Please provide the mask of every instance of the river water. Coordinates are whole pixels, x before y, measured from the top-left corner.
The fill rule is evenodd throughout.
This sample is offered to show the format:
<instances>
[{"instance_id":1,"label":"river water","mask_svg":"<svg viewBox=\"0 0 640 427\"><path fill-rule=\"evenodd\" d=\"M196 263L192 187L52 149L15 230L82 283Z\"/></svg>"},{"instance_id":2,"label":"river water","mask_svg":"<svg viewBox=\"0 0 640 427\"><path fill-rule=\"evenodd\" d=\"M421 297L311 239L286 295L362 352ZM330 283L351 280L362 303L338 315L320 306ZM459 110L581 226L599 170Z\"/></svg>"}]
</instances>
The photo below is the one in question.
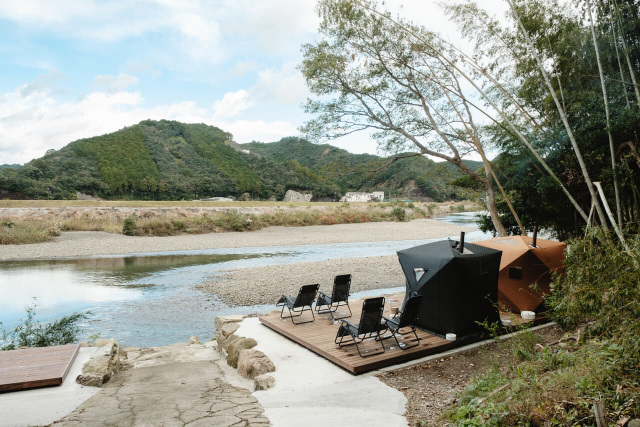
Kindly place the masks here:
<instances>
[{"instance_id":1,"label":"river water","mask_svg":"<svg viewBox=\"0 0 640 427\"><path fill-rule=\"evenodd\" d=\"M226 305L215 296L196 290L195 285L207 281L224 270L293 263L320 261L330 259L393 255L399 250L441 239L314 245L231 248L114 256L7 262L0 263L0 320L6 330L12 329L26 317L25 308L35 303L36 320L47 321L75 312L90 312L90 317L82 323L81 340L96 336L116 339L121 345L146 347L164 345L185 340L196 334L204 341L212 338L214 333L214 318L218 315L264 313L275 308L274 305L233 307ZM438 219L456 225L475 227L474 219L475 213L459 213ZM465 240L470 242L491 237L477 230L466 235ZM381 294L381 290L354 293L353 298ZM405 290L398 288L384 290L384 292Z\"/></svg>"}]
</instances>

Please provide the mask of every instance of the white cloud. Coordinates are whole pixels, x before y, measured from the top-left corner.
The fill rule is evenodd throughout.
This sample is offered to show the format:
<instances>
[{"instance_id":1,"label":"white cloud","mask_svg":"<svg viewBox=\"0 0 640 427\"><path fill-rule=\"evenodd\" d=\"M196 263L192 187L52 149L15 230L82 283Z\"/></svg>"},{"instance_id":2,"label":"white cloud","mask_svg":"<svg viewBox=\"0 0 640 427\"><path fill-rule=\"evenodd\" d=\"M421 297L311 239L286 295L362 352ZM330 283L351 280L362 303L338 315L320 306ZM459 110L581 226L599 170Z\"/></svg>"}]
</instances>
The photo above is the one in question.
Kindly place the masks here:
<instances>
[{"instance_id":1,"label":"white cloud","mask_svg":"<svg viewBox=\"0 0 640 427\"><path fill-rule=\"evenodd\" d=\"M310 94L303 77L299 71L295 69L295 64L289 63L282 66L280 70L269 69L263 70L258 73L258 81L250 90L251 94L263 101L282 105L297 106L304 102Z\"/></svg>"},{"instance_id":2,"label":"white cloud","mask_svg":"<svg viewBox=\"0 0 640 427\"><path fill-rule=\"evenodd\" d=\"M139 80L137 77L122 73L117 76L109 75L99 75L94 78L94 86L98 88L106 90L106 92L111 93L115 93L119 92L124 91L127 87L132 86L137 84Z\"/></svg>"},{"instance_id":3,"label":"white cloud","mask_svg":"<svg viewBox=\"0 0 640 427\"><path fill-rule=\"evenodd\" d=\"M243 111L250 107L253 103L248 92L244 90L237 90L239 91L226 93L221 101L216 101L213 106L214 114L214 119L230 118L236 116Z\"/></svg>"},{"instance_id":4,"label":"white cloud","mask_svg":"<svg viewBox=\"0 0 640 427\"><path fill-rule=\"evenodd\" d=\"M258 65L256 61L251 60L249 61L245 61L236 63L229 71L228 74L231 77L237 78L242 77L249 72L258 70Z\"/></svg>"},{"instance_id":5,"label":"white cloud","mask_svg":"<svg viewBox=\"0 0 640 427\"><path fill-rule=\"evenodd\" d=\"M296 126L289 122L285 121L279 121L267 122L260 120L253 121L245 120L237 120L232 122L220 122L215 125L232 133L235 141L242 143L254 141L269 142L277 141L284 137L298 134Z\"/></svg>"}]
</instances>

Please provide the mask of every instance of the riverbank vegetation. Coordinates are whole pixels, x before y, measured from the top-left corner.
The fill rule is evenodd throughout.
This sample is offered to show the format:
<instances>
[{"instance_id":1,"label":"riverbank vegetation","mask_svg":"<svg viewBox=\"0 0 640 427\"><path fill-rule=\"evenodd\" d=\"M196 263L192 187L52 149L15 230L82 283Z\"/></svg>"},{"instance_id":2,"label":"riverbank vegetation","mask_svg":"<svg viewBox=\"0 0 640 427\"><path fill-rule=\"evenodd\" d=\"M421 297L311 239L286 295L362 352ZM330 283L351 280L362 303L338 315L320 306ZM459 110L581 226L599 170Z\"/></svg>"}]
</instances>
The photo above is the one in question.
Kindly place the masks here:
<instances>
[{"instance_id":1,"label":"riverbank vegetation","mask_svg":"<svg viewBox=\"0 0 640 427\"><path fill-rule=\"evenodd\" d=\"M124 203L118 206L129 210L56 208L62 202L49 202L50 209L44 208L28 218L17 216L4 218L0 223L0 244L25 244L52 241L64 231L102 231L133 236L167 236L181 234L197 234L233 231L252 231L271 226L285 226L289 227L391 221L404 221L478 209L473 202L446 204L410 202L374 203L353 204L349 203L323 204L303 203L281 207L263 203L259 206L233 203L231 207L219 210L209 210L199 209L191 203L186 206L169 208L164 204L152 203ZM102 205L106 202L91 202ZM110 202L111 209L116 207Z\"/></svg>"},{"instance_id":2,"label":"riverbank vegetation","mask_svg":"<svg viewBox=\"0 0 640 427\"><path fill-rule=\"evenodd\" d=\"M24 347L42 347L67 344L75 342L81 329L80 322L89 317L90 312L82 313L75 313L65 316L59 318L50 322L39 322L36 318L36 312L37 302L34 298L32 305L26 308L26 318L18 325L10 331L6 331L0 321L0 351L13 350Z\"/></svg>"},{"instance_id":3,"label":"riverbank vegetation","mask_svg":"<svg viewBox=\"0 0 640 427\"><path fill-rule=\"evenodd\" d=\"M565 275L555 277L553 294L547 299L548 316L567 331L563 338L547 345L541 345L536 335L529 330L515 338L497 342L511 354L510 362L501 367L497 365L476 379L458 398L459 403L448 410L443 419L458 425L547 425L597 425L593 407L601 407L606 421L613 424L628 417L638 417L640 413L640 291L638 285L637 259L612 242L601 244L605 237L599 229L583 239L571 241L567 256ZM636 236L628 243L633 253L640 253L640 238Z\"/></svg>"}]
</instances>

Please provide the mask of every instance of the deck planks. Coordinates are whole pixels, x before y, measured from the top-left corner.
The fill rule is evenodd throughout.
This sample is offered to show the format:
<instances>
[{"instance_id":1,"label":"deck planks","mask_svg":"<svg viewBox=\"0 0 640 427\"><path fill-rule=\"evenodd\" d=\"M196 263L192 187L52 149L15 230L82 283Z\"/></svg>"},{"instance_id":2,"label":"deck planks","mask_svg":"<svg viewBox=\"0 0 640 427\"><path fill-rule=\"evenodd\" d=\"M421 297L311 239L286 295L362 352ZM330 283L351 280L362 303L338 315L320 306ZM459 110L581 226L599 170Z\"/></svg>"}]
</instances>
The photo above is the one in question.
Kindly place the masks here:
<instances>
[{"instance_id":1,"label":"deck planks","mask_svg":"<svg viewBox=\"0 0 640 427\"><path fill-rule=\"evenodd\" d=\"M458 344L417 329L420 344L414 348L403 350L398 346L393 338L389 338L382 341L386 352L366 357L360 357L354 345L340 348L334 342L340 322L334 323L329 314L316 315L316 321L300 325L294 325L290 319L280 319L280 311L275 311L259 318L262 324L292 340L352 373L357 374L416 359L429 355L442 352L456 346ZM353 323L359 323L362 305L362 300L354 300L349 303L353 314L348 320ZM380 343L370 339L360 346L361 351L368 349L371 353L382 350ZM403 301L404 293L387 295L384 316L391 317L389 302L392 299ZM415 339L412 334L404 339L408 346L415 343ZM309 313L305 311L304 320L311 317Z\"/></svg>"},{"instance_id":2,"label":"deck planks","mask_svg":"<svg viewBox=\"0 0 640 427\"><path fill-rule=\"evenodd\" d=\"M72 365L79 350L79 344L69 344L67 345L22 349L0 352L0 392L12 391L47 386L53 386L62 384Z\"/></svg>"}]
</instances>

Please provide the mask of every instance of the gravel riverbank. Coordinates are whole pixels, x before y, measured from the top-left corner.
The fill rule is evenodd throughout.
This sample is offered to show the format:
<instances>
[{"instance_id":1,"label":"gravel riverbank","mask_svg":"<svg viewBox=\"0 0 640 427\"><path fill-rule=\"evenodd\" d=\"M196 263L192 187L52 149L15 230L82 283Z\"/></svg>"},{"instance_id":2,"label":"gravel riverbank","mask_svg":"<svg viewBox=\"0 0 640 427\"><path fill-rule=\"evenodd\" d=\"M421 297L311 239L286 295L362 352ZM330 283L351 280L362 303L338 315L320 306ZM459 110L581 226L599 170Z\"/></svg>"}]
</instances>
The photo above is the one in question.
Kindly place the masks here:
<instances>
[{"instance_id":1,"label":"gravel riverbank","mask_svg":"<svg viewBox=\"0 0 640 427\"><path fill-rule=\"evenodd\" d=\"M90 231L64 232L54 242L20 245L0 245L0 261L78 257L88 257L106 255L119 255L175 251L199 250L221 248L303 245L420 239L426 239L458 235L462 231L473 231L473 228L456 226L433 219L419 219L406 222L378 222L296 227L270 227L251 232L230 232L159 237L141 237Z\"/></svg>"}]
</instances>

